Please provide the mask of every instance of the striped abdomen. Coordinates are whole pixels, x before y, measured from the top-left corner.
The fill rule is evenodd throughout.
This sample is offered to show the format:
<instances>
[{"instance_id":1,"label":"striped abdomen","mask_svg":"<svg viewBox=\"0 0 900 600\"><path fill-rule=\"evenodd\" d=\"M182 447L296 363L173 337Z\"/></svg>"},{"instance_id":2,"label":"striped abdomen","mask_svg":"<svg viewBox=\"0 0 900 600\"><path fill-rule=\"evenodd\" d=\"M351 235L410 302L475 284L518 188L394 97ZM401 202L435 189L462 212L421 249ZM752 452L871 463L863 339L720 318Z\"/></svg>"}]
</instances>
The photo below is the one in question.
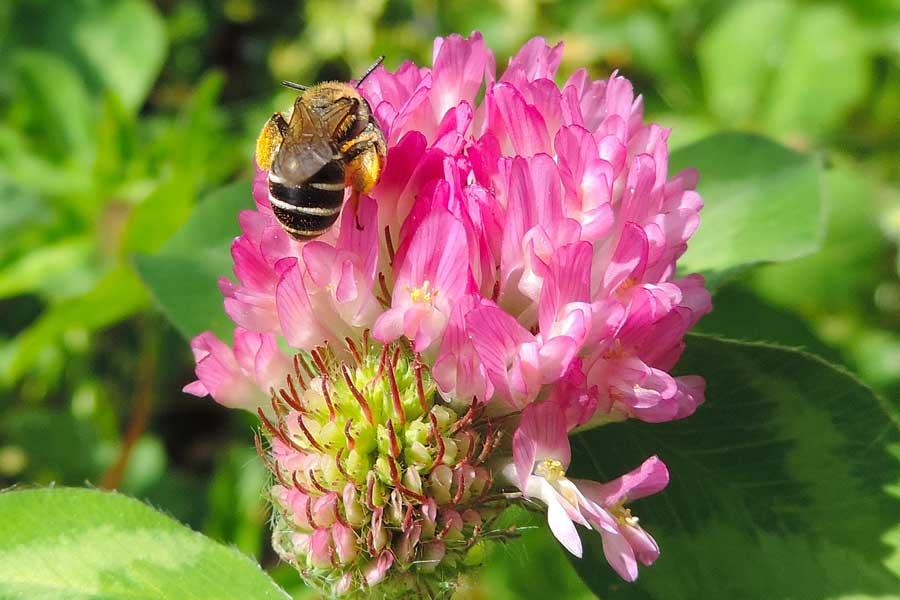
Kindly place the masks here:
<instances>
[{"instance_id":1,"label":"striped abdomen","mask_svg":"<svg viewBox=\"0 0 900 600\"><path fill-rule=\"evenodd\" d=\"M344 197L345 182L344 165L341 160L333 160L324 166L314 175L302 184L296 185L287 184L282 179L270 172L268 177L269 199L276 217L287 232L298 240L306 240L314 238L324 233L335 223L340 214Z\"/></svg>"}]
</instances>

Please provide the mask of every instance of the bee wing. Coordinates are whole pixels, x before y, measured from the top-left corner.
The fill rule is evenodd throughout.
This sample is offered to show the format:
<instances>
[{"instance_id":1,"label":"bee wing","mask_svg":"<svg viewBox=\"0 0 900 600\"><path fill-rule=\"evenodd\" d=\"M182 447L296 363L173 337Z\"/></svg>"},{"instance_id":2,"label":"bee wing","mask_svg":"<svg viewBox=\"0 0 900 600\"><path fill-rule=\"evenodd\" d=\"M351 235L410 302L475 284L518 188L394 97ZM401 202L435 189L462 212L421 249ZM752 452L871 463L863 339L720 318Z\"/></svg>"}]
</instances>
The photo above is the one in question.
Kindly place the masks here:
<instances>
[{"instance_id":1,"label":"bee wing","mask_svg":"<svg viewBox=\"0 0 900 600\"><path fill-rule=\"evenodd\" d=\"M330 137L325 123L321 117L316 114L303 102L296 102L290 125L291 133L282 145L282 150L286 156L292 156L291 177L302 181L311 177L325 165L334 159L333 151L329 142Z\"/></svg>"},{"instance_id":2,"label":"bee wing","mask_svg":"<svg viewBox=\"0 0 900 600\"><path fill-rule=\"evenodd\" d=\"M341 97L322 110L321 117L322 123L330 138L340 132L346 131L347 124L347 120L356 114L359 102L355 98L345 97Z\"/></svg>"}]
</instances>

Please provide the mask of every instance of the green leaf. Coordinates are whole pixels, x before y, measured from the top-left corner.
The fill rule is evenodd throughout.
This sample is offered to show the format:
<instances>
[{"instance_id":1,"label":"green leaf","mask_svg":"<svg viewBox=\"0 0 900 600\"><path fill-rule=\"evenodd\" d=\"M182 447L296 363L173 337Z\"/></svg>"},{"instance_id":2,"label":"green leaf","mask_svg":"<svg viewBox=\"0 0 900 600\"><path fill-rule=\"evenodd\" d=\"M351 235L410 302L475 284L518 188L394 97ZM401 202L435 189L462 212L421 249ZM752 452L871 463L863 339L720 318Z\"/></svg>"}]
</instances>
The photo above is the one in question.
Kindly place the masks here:
<instances>
[{"instance_id":1,"label":"green leaf","mask_svg":"<svg viewBox=\"0 0 900 600\"><path fill-rule=\"evenodd\" d=\"M766 122L770 131L779 132L779 138L795 133L821 135L840 121L852 107L862 101L869 86L869 53L865 33L845 7L833 4L805 6L799 13L788 40L783 59L778 66L767 101Z\"/></svg>"},{"instance_id":2,"label":"green leaf","mask_svg":"<svg viewBox=\"0 0 900 600\"><path fill-rule=\"evenodd\" d=\"M61 58L49 52L23 49L15 51L12 57L19 92L15 97L23 112L27 114L25 126L41 143L36 148L42 155L52 151L61 159L73 156L85 163L93 153L95 138L92 128L95 117L95 113L90 96L77 71Z\"/></svg>"},{"instance_id":3,"label":"green leaf","mask_svg":"<svg viewBox=\"0 0 900 600\"><path fill-rule=\"evenodd\" d=\"M795 139L797 135L820 136L826 134L857 104L863 100L870 83L869 64L872 44L848 8L834 3L804 6L789 0L752 0L734 3L703 35L698 45L698 59L710 108L728 126L758 123L781 139Z\"/></svg>"},{"instance_id":4,"label":"green leaf","mask_svg":"<svg viewBox=\"0 0 900 600\"><path fill-rule=\"evenodd\" d=\"M89 292L63 301L52 306L27 328L16 336L4 351L3 360L0 364L0 381L11 382L18 380L37 359L45 348L60 341L70 330L94 331L118 322L145 306L147 299L145 290L131 269L121 266L106 273Z\"/></svg>"},{"instance_id":5,"label":"green leaf","mask_svg":"<svg viewBox=\"0 0 900 600\"><path fill-rule=\"evenodd\" d=\"M68 600L154 600L165 598L184 600L256 600L288 598L254 562L237 552L190 530L172 519L137 501L121 495L85 489L62 488L15 491L0 494L0 584L0 597L45 600L64 598Z\"/></svg>"},{"instance_id":6,"label":"green leaf","mask_svg":"<svg viewBox=\"0 0 900 600\"><path fill-rule=\"evenodd\" d=\"M251 446L233 446L220 455L209 489L209 513L203 527L204 533L215 539L235 544L240 550L252 556L259 554L267 527L267 506L260 491L267 486L270 474Z\"/></svg>"},{"instance_id":7,"label":"green leaf","mask_svg":"<svg viewBox=\"0 0 900 600\"><path fill-rule=\"evenodd\" d=\"M43 295L50 297L65 295L69 296L86 292L85 285L89 288L96 282L91 264L96 261L95 251L92 241L84 237L72 237L55 242L46 239L46 245L34 249L0 270L0 299L28 292L39 292Z\"/></svg>"},{"instance_id":8,"label":"green leaf","mask_svg":"<svg viewBox=\"0 0 900 600\"><path fill-rule=\"evenodd\" d=\"M545 515L514 506L507 509L495 525L498 530L514 526L520 537L501 544L492 543L487 546L487 555L481 572L473 577L471 593L454 596L457 600L474 600L478 598L489 598L493 600L531 600L535 598L559 598L567 600L591 600L595 597L577 574L566 556L566 552L549 531Z\"/></svg>"},{"instance_id":9,"label":"green leaf","mask_svg":"<svg viewBox=\"0 0 900 600\"><path fill-rule=\"evenodd\" d=\"M821 250L810 256L786 263L767 266L754 274L754 285L760 293L780 305L800 308L807 312L832 312L845 308L852 308L868 302L872 292L882 280L890 276L890 266L880 259L889 252L888 244L879 230L878 216L874 208L874 200L877 190L871 178L846 168L839 168L826 173L823 181L828 208L827 232Z\"/></svg>"},{"instance_id":10,"label":"green leaf","mask_svg":"<svg viewBox=\"0 0 900 600\"><path fill-rule=\"evenodd\" d=\"M900 431L875 393L846 372L810 354L759 343L744 343L692 335L679 365L680 371L703 374L707 380L707 402L688 420L659 424L632 422L610 425L575 436L572 474L607 481L656 453L668 464L672 480L664 492L633 503L633 511L658 541L663 554L654 566L642 570L638 582L625 586L605 565L598 536L585 534L586 558L572 561L587 583L600 597L678 600L701 598L760 598L801 600L839 597L854 594L891 594L900 589Z\"/></svg>"},{"instance_id":11,"label":"green leaf","mask_svg":"<svg viewBox=\"0 0 900 600\"><path fill-rule=\"evenodd\" d=\"M698 44L698 61L710 109L725 123L737 124L748 122L758 109L761 98L776 66L773 62L773 54L778 54L792 17L796 9L789 0L761 0L734 3L729 10L704 32Z\"/></svg>"},{"instance_id":12,"label":"green leaf","mask_svg":"<svg viewBox=\"0 0 900 600\"><path fill-rule=\"evenodd\" d=\"M0 434L6 447L15 447L23 453L26 465L21 479L33 482L80 484L87 480L96 480L101 474L101 467L94 455L99 442L98 431L89 421L77 418L68 412L29 407L6 412L0 424Z\"/></svg>"},{"instance_id":13,"label":"green leaf","mask_svg":"<svg viewBox=\"0 0 900 600\"><path fill-rule=\"evenodd\" d=\"M698 168L701 176L698 190L705 201L700 227L690 241L688 250L678 263L683 272L699 271L708 276L713 284L729 274L760 263L790 260L812 253L819 248L823 227L823 213L819 182L820 175L819 162L816 158L796 153L768 139L754 135L738 133L721 133L674 151L671 157L671 172L690 167Z\"/></svg>"},{"instance_id":14,"label":"green leaf","mask_svg":"<svg viewBox=\"0 0 900 600\"><path fill-rule=\"evenodd\" d=\"M77 68L91 91L98 97L106 90L113 91L131 112L137 112L145 100L162 66L165 57L167 44L164 22L152 4L144 0L73 0L63 3L43 1L29 2L19 8L16 16L18 43L51 51Z\"/></svg>"},{"instance_id":15,"label":"green leaf","mask_svg":"<svg viewBox=\"0 0 900 600\"><path fill-rule=\"evenodd\" d=\"M183 335L188 339L205 330L210 330L230 341L232 324L224 312L222 296L218 288L218 279L231 273L232 261L229 249L232 241L240 232L237 220L238 211L253 207L250 182L244 181L221 188L202 201L182 228L154 255L135 255L134 260L139 275L156 300L161 310Z\"/></svg>"}]
</instances>

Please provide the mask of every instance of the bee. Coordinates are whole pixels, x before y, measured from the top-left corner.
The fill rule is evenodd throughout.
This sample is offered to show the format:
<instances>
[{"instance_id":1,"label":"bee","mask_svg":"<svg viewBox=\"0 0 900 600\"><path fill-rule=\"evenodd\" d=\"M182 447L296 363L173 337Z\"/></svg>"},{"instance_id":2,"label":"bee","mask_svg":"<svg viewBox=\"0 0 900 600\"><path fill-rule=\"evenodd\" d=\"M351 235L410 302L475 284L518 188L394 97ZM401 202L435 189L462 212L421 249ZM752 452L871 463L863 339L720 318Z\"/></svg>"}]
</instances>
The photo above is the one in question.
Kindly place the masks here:
<instances>
[{"instance_id":1,"label":"bee","mask_svg":"<svg viewBox=\"0 0 900 600\"><path fill-rule=\"evenodd\" d=\"M260 168L268 171L269 200L275 215L283 229L297 240L308 240L322 235L336 222L342 210L346 188L351 188L353 197L368 192L376 184L384 166L386 151L385 137L375 120L370 106L358 91L359 86L382 62L384 57L380 57L353 86L348 83L331 81L319 83L309 87L286 81L281 84L302 91L287 114L276 112L266 123L256 143L256 158Z\"/></svg>"}]
</instances>

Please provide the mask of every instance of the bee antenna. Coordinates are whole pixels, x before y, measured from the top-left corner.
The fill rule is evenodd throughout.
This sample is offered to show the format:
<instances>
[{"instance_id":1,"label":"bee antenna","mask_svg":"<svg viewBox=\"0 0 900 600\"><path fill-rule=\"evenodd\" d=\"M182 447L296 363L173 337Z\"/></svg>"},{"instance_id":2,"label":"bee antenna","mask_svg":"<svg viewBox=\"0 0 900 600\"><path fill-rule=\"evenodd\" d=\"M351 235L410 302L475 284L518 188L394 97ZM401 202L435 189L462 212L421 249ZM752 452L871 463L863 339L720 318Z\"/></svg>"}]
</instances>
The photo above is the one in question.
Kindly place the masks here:
<instances>
[{"instance_id":1,"label":"bee antenna","mask_svg":"<svg viewBox=\"0 0 900 600\"><path fill-rule=\"evenodd\" d=\"M373 63L356 83L356 88L359 88L364 81L377 67L383 63L385 57L382 55Z\"/></svg>"},{"instance_id":2,"label":"bee antenna","mask_svg":"<svg viewBox=\"0 0 900 600\"><path fill-rule=\"evenodd\" d=\"M286 87L303 91L307 90L308 86L288 81L282 81L281 84Z\"/></svg>"}]
</instances>

